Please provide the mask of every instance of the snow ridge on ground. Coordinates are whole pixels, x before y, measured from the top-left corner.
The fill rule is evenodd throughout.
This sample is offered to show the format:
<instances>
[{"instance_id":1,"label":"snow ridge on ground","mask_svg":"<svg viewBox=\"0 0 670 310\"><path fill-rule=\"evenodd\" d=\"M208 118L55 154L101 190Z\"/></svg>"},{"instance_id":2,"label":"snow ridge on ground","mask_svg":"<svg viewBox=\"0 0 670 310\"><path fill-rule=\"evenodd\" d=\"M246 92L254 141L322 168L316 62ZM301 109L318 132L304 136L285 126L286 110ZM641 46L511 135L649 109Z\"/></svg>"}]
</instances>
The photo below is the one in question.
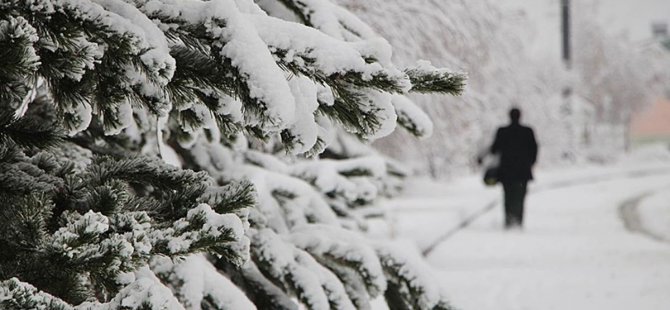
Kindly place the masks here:
<instances>
[{"instance_id":1,"label":"snow ridge on ground","mask_svg":"<svg viewBox=\"0 0 670 310\"><path fill-rule=\"evenodd\" d=\"M670 241L670 188L668 188L663 191L655 193L647 197L643 198L637 207L637 211L640 218L641 223L647 230L660 239Z\"/></svg>"}]
</instances>

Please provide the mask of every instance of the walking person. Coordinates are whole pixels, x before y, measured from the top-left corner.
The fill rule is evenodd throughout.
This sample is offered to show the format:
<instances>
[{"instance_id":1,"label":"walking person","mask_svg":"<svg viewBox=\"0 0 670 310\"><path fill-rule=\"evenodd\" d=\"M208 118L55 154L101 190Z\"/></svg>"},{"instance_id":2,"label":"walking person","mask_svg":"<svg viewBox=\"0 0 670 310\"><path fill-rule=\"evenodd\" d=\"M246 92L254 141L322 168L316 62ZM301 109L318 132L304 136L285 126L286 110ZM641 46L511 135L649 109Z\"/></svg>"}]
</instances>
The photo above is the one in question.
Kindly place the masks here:
<instances>
[{"instance_id":1,"label":"walking person","mask_svg":"<svg viewBox=\"0 0 670 310\"><path fill-rule=\"evenodd\" d=\"M510 123L508 126L498 128L494 141L489 150L490 153L499 155L498 180L503 184L504 198L505 228L521 228L523 224L524 204L528 181L533 180L532 167L536 161L538 149L533 130L529 127L520 124L521 112L518 108L513 108L509 111ZM481 163L481 157L477 160Z\"/></svg>"}]
</instances>

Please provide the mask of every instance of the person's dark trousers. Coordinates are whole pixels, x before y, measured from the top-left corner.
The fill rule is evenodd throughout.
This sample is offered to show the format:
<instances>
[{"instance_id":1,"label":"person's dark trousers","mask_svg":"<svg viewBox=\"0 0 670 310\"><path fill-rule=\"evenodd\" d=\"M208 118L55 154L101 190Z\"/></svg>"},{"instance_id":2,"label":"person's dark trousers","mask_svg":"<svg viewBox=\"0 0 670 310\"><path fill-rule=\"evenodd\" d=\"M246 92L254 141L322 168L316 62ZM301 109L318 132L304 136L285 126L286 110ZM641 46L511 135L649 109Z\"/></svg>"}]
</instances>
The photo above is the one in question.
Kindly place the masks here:
<instances>
[{"instance_id":1,"label":"person's dark trousers","mask_svg":"<svg viewBox=\"0 0 670 310\"><path fill-rule=\"evenodd\" d=\"M524 203L527 186L527 181L508 181L503 183L504 197L505 223L505 228L521 227L523 223Z\"/></svg>"}]
</instances>

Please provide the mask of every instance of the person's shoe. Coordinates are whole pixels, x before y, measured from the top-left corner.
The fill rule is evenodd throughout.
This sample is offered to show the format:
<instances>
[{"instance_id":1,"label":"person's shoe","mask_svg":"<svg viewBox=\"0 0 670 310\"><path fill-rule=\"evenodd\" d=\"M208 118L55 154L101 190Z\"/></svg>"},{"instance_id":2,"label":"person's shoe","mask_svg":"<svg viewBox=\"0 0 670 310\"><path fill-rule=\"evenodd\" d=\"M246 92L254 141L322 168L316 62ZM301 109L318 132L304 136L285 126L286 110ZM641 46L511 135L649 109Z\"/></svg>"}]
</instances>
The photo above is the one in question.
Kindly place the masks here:
<instances>
[{"instance_id":1,"label":"person's shoe","mask_svg":"<svg viewBox=\"0 0 670 310\"><path fill-rule=\"evenodd\" d=\"M512 221L514 222L505 223L505 230L510 231L522 231L523 229L523 227L521 223L517 221Z\"/></svg>"}]
</instances>

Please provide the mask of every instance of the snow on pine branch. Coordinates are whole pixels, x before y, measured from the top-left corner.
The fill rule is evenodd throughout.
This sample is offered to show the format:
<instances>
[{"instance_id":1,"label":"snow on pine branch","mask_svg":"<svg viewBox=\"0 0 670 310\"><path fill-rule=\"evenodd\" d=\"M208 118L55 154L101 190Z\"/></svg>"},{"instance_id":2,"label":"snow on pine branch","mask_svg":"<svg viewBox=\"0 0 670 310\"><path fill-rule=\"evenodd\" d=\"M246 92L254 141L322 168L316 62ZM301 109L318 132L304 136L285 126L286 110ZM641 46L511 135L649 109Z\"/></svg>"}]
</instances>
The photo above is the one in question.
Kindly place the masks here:
<instances>
[{"instance_id":1,"label":"snow on pine branch","mask_svg":"<svg viewBox=\"0 0 670 310\"><path fill-rule=\"evenodd\" d=\"M18 209L1 213L14 223L10 228L0 227L0 232L38 249L20 257L31 267L59 271L36 275L20 268L7 274L28 282L8 281L0 283L0 300L33 304L48 309L131 309L248 308L268 306L319 309L369 309L372 298L383 295L388 300L420 300L419 307L441 303L426 277L414 277L414 262L381 251L362 234L366 221L360 210L372 206L387 194L388 180L401 177L388 161L370 151L344 147L341 128L368 141L391 133L398 123L420 136L430 133L430 121L404 95L412 91L454 93L460 92L458 75L428 65L405 71L393 65L390 44L347 11L324 0L281 0L281 5L299 7L305 25L276 17L267 7L250 0L54 0L36 2L13 0L0 3L0 48L0 65L7 54L15 65L0 68L0 98L0 104L14 114L43 121L58 129L62 125L69 134L62 149L77 147L90 152L85 160L67 151L42 150L46 155L29 156L10 141L0 140L2 175L16 172L17 178L0 178L0 188L21 189L2 196ZM328 160L307 160L302 154L332 158ZM11 227L33 228L29 234ZM54 294L53 299L29 286ZM10 242L12 253L23 251Z\"/></svg>"},{"instance_id":2,"label":"snow on pine branch","mask_svg":"<svg viewBox=\"0 0 670 310\"><path fill-rule=\"evenodd\" d=\"M296 246L310 253L319 259L327 261L326 265L334 264L340 266L333 269L336 270L343 268L353 268L360 278L351 279L351 281L362 280L362 283L370 297L375 297L386 290L386 279L382 271L382 267L374 249L369 246L364 238L357 234L350 231L331 226L313 224L297 227L291 234L290 238ZM348 283L345 280L345 285L348 285L352 289L359 286L358 283Z\"/></svg>"},{"instance_id":3,"label":"snow on pine branch","mask_svg":"<svg viewBox=\"0 0 670 310\"><path fill-rule=\"evenodd\" d=\"M281 225L272 227L282 232L291 227L310 222L314 222L334 224L337 223L337 216L326 202L322 198L320 194L316 191L307 183L298 179L282 174L269 171L248 165L245 170L246 177L253 183L258 193L258 208L267 218L273 218L273 222ZM277 214L282 214L282 217L276 218Z\"/></svg>"},{"instance_id":4,"label":"snow on pine branch","mask_svg":"<svg viewBox=\"0 0 670 310\"><path fill-rule=\"evenodd\" d=\"M287 148L294 153L313 153L323 149L328 140L312 134L318 126L317 114L324 113L361 137L374 138L386 135L395 127L396 113L386 97L371 91L401 93L412 90L427 91L426 87L417 88L411 84L413 76L395 68L391 62L391 48L385 40L375 36L368 27L343 9L323 1L309 1L305 4L325 20L329 9L333 10L340 27L357 29L366 34L360 39L332 37L325 31L270 17L251 1L210 1L138 0L126 2L120 0L72 1L46 1L39 6L23 6L16 0L2 5L13 14L37 16L38 29L48 29L54 19L64 23L81 23L97 31L83 32L75 26L68 27L72 40L61 39L54 33L39 33L40 41L34 44L40 57L61 57L60 61L43 62L37 72L47 80L46 86L63 112L71 135L86 129L91 123L91 115L97 115L107 134L116 134L125 128L134 127L135 118L144 112L130 106L144 106L151 113L162 115L169 109L179 107L179 112L173 116L188 135L196 134L195 129L204 127L207 121L201 112L190 112L189 107L206 107L217 121L217 128L230 136L230 130L253 128L250 132L265 137L280 132ZM331 105L297 90L287 71L311 79L300 83L302 89L327 85L335 99ZM244 118L241 124L234 111L222 111L219 104L211 104L227 95L241 99ZM443 79L450 83L452 76L423 74L422 82L427 83L430 78ZM205 57L217 63L197 62L197 66L189 65L189 57ZM175 81L191 81L186 85L172 83L175 70L183 73ZM441 91L449 86L433 83L429 91ZM207 87L202 87L200 75L207 77ZM203 105L193 105L187 101L202 101ZM68 14L54 16L59 9ZM333 21L324 21L322 25L335 25ZM57 63L68 64L56 67Z\"/></svg>"},{"instance_id":5,"label":"snow on pine branch","mask_svg":"<svg viewBox=\"0 0 670 310\"><path fill-rule=\"evenodd\" d=\"M134 281L127 285L107 303L93 302L85 302L77 306L75 309L80 310L94 310L138 309L161 309L182 310L186 309L175 296L169 287L162 282L148 266L144 266L135 271L133 275Z\"/></svg>"},{"instance_id":6,"label":"snow on pine branch","mask_svg":"<svg viewBox=\"0 0 670 310\"><path fill-rule=\"evenodd\" d=\"M205 255L201 254L196 254L186 257L184 260L176 262L166 257L158 257L151 263L152 269L161 280L168 284L181 304L187 309L196 309L205 305L209 305L218 309L255 309L254 304L245 296L244 292L234 285L226 276L221 273ZM169 285L172 283L176 285Z\"/></svg>"},{"instance_id":7,"label":"snow on pine branch","mask_svg":"<svg viewBox=\"0 0 670 310\"><path fill-rule=\"evenodd\" d=\"M394 309L419 309L424 310L433 309L450 310L454 309L446 300L444 294L436 284L436 280L430 268L420 255L418 251L414 249L408 249L408 245L397 242L382 241L373 243L377 254L379 257L385 273L389 282L386 294L396 296L392 299Z\"/></svg>"},{"instance_id":8,"label":"snow on pine branch","mask_svg":"<svg viewBox=\"0 0 670 310\"><path fill-rule=\"evenodd\" d=\"M246 122L249 126L262 125L275 130L283 128L294 121L295 106L293 97L283 72L275 63L266 45L261 41L254 26L245 15L239 11L233 0L225 0L204 2L198 1L149 1L142 8L148 16L155 16L167 22L179 22L185 27L201 26L203 35L209 42L212 49L211 53L225 65L230 66L229 70L243 86L238 88L238 96L248 100L247 109L261 110L263 118L256 119L259 115L247 114Z\"/></svg>"},{"instance_id":9,"label":"snow on pine branch","mask_svg":"<svg viewBox=\"0 0 670 310\"><path fill-rule=\"evenodd\" d=\"M405 92L411 88L409 81L403 73L393 67L384 67L383 63L390 64L390 53L379 52L391 50L387 42L382 39L369 40L351 43L335 39L313 28L267 16L253 15L248 17L255 23L261 37L268 46L275 51L277 58L289 68L301 73L318 81L339 83L340 81L359 86L394 92Z\"/></svg>"},{"instance_id":10,"label":"snow on pine branch","mask_svg":"<svg viewBox=\"0 0 670 310\"><path fill-rule=\"evenodd\" d=\"M357 41L363 39L368 39L377 36L373 30L366 24L353 14L345 9L327 0L278 0L299 17L302 23L309 26L317 29L337 39L348 41Z\"/></svg>"},{"instance_id":11,"label":"snow on pine branch","mask_svg":"<svg viewBox=\"0 0 670 310\"><path fill-rule=\"evenodd\" d=\"M372 156L342 160L331 160L307 161L296 164L292 168L291 174L310 183L322 193L333 199L340 199L349 206L353 206L367 202L371 202L378 197L377 188L373 182L378 179L382 179L387 174L385 162L381 157Z\"/></svg>"},{"instance_id":12,"label":"snow on pine branch","mask_svg":"<svg viewBox=\"0 0 670 310\"><path fill-rule=\"evenodd\" d=\"M415 136L421 138L426 138L431 136L433 131L433 124L429 116L408 98L401 95L394 95L392 100L395 110L398 115L398 123Z\"/></svg>"},{"instance_id":13,"label":"snow on pine branch","mask_svg":"<svg viewBox=\"0 0 670 310\"><path fill-rule=\"evenodd\" d=\"M408 302L415 298L425 298L427 304L445 303L439 296L436 300L432 280L423 276L414 278L413 272L421 266L414 266L415 261L378 251L377 246L355 231L357 225L346 225L352 216L352 208L367 206L380 194L382 184L375 181L389 173L385 162L378 157L363 157L346 160L323 160L305 161L289 164L272 155L252 150L246 150L242 158L236 157L234 151L220 146L200 142L194 145L199 164L210 167L209 173L217 179L232 175L248 179L256 186L258 205L249 217L251 226L247 233L251 240L252 259L254 267L246 265L237 271L244 279L262 287L253 290L274 291L267 283L281 283L280 288L295 295L304 304L315 308L324 307L329 300L335 299L352 303L357 308L368 308L370 300L386 291L389 281L402 281L408 277L413 278L412 294L419 294L413 297L404 289L392 292ZM326 284L330 287L330 273L334 274L344 287L348 299L340 299L334 291L329 294ZM335 211L338 221L326 220L313 215L323 211L331 214L330 208ZM301 251L308 253L319 264L315 264ZM396 269L404 262L411 264L403 269ZM391 265L382 267L383 258ZM367 187L374 194L365 193ZM258 267L260 274L253 272Z\"/></svg>"},{"instance_id":14,"label":"snow on pine branch","mask_svg":"<svg viewBox=\"0 0 670 310\"><path fill-rule=\"evenodd\" d=\"M282 240L279 235L268 229L262 229L257 231L251 230L253 243L252 252L252 258L258 268L272 280L289 290L295 292L296 297L310 309L329 309L333 306L337 305L336 309L353 309L342 285L330 271L314 261L312 257L289 242Z\"/></svg>"},{"instance_id":15,"label":"snow on pine branch","mask_svg":"<svg viewBox=\"0 0 670 310\"><path fill-rule=\"evenodd\" d=\"M411 80L413 92L426 93L444 93L453 95L457 95L461 93L465 85L466 75L463 73L455 73L445 69L439 68L435 68L429 61L419 61L415 67L405 69L405 71Z\"/></svg>"},{"instance_id":16,"label":"snow on pine branch","mask_svg":"<svg viewBox=\"0 0 670 310\"><path fill-rule=\"evenodd\" d=\"M12 278L0 282L0 307L3 309L42 309L65 310L74 310L74 307L47 293L40 291L31 284L23 282L16 278Z\"/></svg>"}]
</instances>

